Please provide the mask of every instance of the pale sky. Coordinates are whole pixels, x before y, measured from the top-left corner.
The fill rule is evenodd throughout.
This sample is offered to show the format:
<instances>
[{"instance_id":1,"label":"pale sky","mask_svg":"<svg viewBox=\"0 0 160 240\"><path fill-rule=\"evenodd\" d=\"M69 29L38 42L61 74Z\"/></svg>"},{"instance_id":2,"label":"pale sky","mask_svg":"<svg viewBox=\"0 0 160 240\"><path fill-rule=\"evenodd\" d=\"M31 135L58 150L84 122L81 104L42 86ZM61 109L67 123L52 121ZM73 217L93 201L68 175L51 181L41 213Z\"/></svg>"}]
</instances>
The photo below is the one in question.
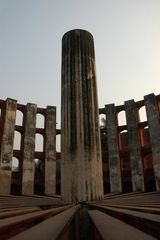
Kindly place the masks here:
<instances>
[{"instance_id":1,"label":"pale sky","mask_svg":"<svg viewBox=\"0 0 160 240\"><path fill-rule=\"evenodd\" d=\"M70 30L79 28L91 32L94 37L96 57L98 93L99 97L99 107L103 107L105 104L112 103L119 105L128 99L142 100L144 95L151 93L160 94L160 0L55 0L0 0L0 99L10 98L17 99L19 103L25 104L28 102L36 103L39 107L45 107L48 105L53 105L57 106L58 123L60 124L61 78L61 40L64 33Z\"/></svg>"}]
</instances>

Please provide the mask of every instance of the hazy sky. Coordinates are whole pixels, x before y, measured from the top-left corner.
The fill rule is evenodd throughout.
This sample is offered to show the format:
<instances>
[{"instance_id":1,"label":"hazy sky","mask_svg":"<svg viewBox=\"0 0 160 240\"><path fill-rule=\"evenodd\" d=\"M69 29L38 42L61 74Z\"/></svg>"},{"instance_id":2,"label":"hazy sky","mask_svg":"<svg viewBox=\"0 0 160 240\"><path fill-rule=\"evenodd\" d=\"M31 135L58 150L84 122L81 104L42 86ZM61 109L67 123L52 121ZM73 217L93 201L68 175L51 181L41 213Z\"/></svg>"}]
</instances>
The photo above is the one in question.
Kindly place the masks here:
<instances>
[{"instance_id":1,"label":"hazy sky","mask_svg":"<svg viewBox=\"0 0 160 240\"><path fill-rule=\"evenodd\" d=\"M58 122L60 122L59 118L60 112L61 76L61 38L66 31L77 28L88 30L94 36L96 57L98 91L99 97L99 106L102 107L108 103L114 103L118 106L125 101L133 98L137 101L142 99L144 95L153 92L156 94L160 94L160 0L54 0L0 0L0 98L5 99L8 97L17 99L19 103L25 104L29 102L37 103L39 107L45 107L48 105L56 105L58 113Z\"/></svg>"}]
</instances>

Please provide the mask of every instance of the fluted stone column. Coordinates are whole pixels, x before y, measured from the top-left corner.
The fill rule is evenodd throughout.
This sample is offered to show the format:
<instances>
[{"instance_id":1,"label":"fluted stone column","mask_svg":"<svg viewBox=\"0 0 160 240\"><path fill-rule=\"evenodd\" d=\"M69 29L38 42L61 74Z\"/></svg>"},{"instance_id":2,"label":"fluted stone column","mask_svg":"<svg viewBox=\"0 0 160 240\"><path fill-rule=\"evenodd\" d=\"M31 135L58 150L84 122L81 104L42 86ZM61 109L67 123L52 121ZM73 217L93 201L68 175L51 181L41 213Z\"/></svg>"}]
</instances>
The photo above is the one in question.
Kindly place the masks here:
<instances>
[{"instance_id":1,"label":"fluted stone column","mask_svg":"<svg viewBox=\"0 0 160 240\"><path fill-rule=\"evenodd\" d=\"M160 191L160 126L159 117L158 108L155 95L154 94L151 94L144 96L145 105L146 109L147 118L149 129L150 138L151 144L152 153L153 163L154 172L155 176L156 186L157 191Z\"/></svg>"},{"instance_id":2,"label":"fluted stone column","mask_svg":"<svg viewBox=\"0 0 160 240\"><path fill-rule=\"evenodd\" d=\"M4 122L4 126L2 140L2 144L0 160L0 195L8 195L10 194L11 184L12 163L13 151L14 135L15 125L16 113L17 105L17 101L12 99L7 98L6 102L5 117Z\"/></svg>"},{"instance_id":3,"label":"fluted stone column","mask_svg":"<svg viewBox=\"0 0 160 240\"><path fill-rule=\"evenodd\" d=\"M97 200L103 198L102 167L99 122L99 118L97 96L96 76L95 69L95 63L94 44L92 35L88 32L83 30L73 30L68 32L63 36L62 45L62 107L61 112L62 118L61 135L62 143L61 180L61 187L63 200L70 201L76 201Z\"/></svg>"},{"instance_id":4,"label":"fluted stone column","mask_svg":"<svg viewBox=\"0 0 160 240\"><path fill-rule=\"evenodd\" d=\"M37 106L34 104L28 103L26 108L25 121L24 143L23 156L23 161L22 180L22 194L26 195L30 195L34 194L34 170L35 146L35 142L36 122L36 118Z\"/></svg>"},{"instance_id":5,"label":"fluted stone column","mask_svg":"<svg viewBox=\"0 0 160 240\"><path fill-rule=\"evenodd\" d=\"M107 138L108 146L109 161L110 179L110 184L111 192L122 192L122 184L121 173L120 160L118 144L118 140L117 123L115 108L114 104L107 104L109 105L105 105L106 123Z\"/></svg>"},{"instance_id":6,"label":"fluted stone column","mask_svg":"<svg viewBox=\"0 0 160 240\"><path fill-rule=\"evenodd\" d=\"M45 126L45 194L48 195L52 195L56 193L56 107L48 106L47 107L46 111Z\"/></svg>"},{"instance_id":7,"label":"fluted stone column","mask_svg":"<svg viewBox=\"0 0 160 240\"><path fill-rule=\"evenodd\" d=\"M133 191L144 191L144 178L142 161L141 156L141 150L140 141L139 137L137 116L136 107L134 100L128 100L130 101L125 101L125 107L127 124L129 147L130 157L131 165L132 181Z\"/></svg>"}]
</instances>

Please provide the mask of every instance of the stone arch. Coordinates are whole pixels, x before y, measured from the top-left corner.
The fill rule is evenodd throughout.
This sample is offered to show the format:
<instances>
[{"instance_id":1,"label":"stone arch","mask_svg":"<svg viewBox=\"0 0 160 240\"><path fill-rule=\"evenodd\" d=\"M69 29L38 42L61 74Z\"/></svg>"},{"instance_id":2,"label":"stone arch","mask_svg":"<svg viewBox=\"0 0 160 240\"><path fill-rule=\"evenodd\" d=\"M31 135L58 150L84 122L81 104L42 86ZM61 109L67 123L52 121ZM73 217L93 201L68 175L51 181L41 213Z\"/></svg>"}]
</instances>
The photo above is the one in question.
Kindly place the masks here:
<instances>
[{"instance_id":1,"label":"stone arch","mask_svg":"<svg viewBox=\"0 0 160 240\"><path fill-rule=\"evenodd\" d=\"M123 110L119 112L118 115L118 126L120 126L127 125L126 120L126 115L124 110Z\"/></svg>"},{"instance_id":2,"label":"stone arch","mask_svg":"<svg viewBox=\"0 0 160 240\"><path fill-rule=\"evenodd\" d=\"M44 138L42 134L36 133L35 138L35 151L38 152L43 152L44 148Z\"/></svg>"}]
</instances>

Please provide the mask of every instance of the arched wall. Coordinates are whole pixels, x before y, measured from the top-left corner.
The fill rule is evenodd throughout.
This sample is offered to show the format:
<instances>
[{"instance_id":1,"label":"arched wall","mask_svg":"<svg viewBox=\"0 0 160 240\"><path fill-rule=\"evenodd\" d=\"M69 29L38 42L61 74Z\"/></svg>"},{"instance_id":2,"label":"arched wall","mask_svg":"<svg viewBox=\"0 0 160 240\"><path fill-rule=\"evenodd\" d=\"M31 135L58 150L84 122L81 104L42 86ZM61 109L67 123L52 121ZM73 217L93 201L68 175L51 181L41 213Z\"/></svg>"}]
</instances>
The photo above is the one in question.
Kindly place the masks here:
<instances>
[{"instance_id":1,"label":"arched wall","mask_svg":"<svg viewBox=\"0 0 160 240\"><path fill-rule=\"evenodd\" d=\"M105 108L99 109L100 119L103 118L103 127L100 122L101 130L103 172L104 188L105 192L113 192L117 190L120 192L141 191L152 191L155 189L159 192L160 176L160 157L156 155L160 150L160 95L149 94L145 96L143 100L136 102L133 100L126 101L124 105L116 106L112 104L105 105ZM58 147L60 146L60 136L61 132L58 128L56 131L56 112L55 107L39 108L34 104L21 105L11 98L6 100L0 100L0 163L1 161L0 175L3 180L0 190L0 195L11 194L37 194L40 190L39 194L55 194L57 190L60 194L60 171L55 168L59 169L59 163L56 164L56 158L60 160L60 148L56 149L56 139L59 139ZM43 163L42 171L37 174L34 169L34 159L39 158ZM42 136L44 146L40 149L35 149L36 139L36 135ZM19 160L19 172L12 171L12 160L13 156ZM26 167L29 162L29 167L33 168L33 173L28 180L26 177L28 169ZM134 189L135 178L138 178L138 189ZM140 163L139 169L134 169L133 163ZM115 189L113 190L112 181L118 181ZM16 136L19 135L18 147L15 146ZM111 174L113 167L117 177ZM3 175L7 173L9 181L7 181ZM31 180L31 184L28 189L27 181ZM4 160L7 153L7 163ZM4 171L4 164L6 164L6 170ZM141 177L137 174L141 171ZM41 122L37 123L39 117ZM5 190L2 188L4 183ZM29 153L30 157L26 154Z\"/></svg>"},{"instance_id":2,"label":"arched wall","mask_svg":"<svg viewBox=\"0 0 160 240\"><path fill-rule=\"evenodd\" d=\"M155 185L158 192L160 188L160 157L157 152L160 152L160 95L156 96L153 94L145 95L143 100L136 102L133 100L126 101L123 105L118 106L110 105L105 105L105 108L99 109L99 114L106 113L106 125L102 131L106 131L108 143L106 149L103 149L103 166L107 164L103 169L109 169L109 172L112 173L114 168L115 176L110 174L110 187L113 181L117 188L113 190L111 186L111 192L118 191L153 191ZM126 188L127 184L130 184L129 190ZM150 162L150 167L146 164ZM120 182L122 186L118 186ZM113 158L114 160L114 167L113 164ZM126 122L124 121L126 116Z\"/></svg>"},{"instance_id":3,"label":"arched wall","mask_svg":"<svg viewBox=\"0 0 160 240\"><path fill-rule=\"evenodd\" d=\"M0 191L0 195L4 195L13 194L18 195L22 194L26 195L37 194L39 188L39 194L56 194L56 148L55 150L56 142L56 107L47 106L47 108L39 108L34 104L28 103L27 105L19 104L15 99L8 99L6 100L0 100L0 173L0 177L3 181L4 187L1 183ZM41 173L35 171L34 159L39 158L43 163ZM18 171L14 170L15 160L16 158L19 162ZM8 156L6 168L6 171L3 164L6 164L5 158L6 154ZM37 141L41 141L40 143L36 142L36 135L37 136L42 136ZM4 178L6 174L8 177Z\"/></svg>"}]
</instances>

